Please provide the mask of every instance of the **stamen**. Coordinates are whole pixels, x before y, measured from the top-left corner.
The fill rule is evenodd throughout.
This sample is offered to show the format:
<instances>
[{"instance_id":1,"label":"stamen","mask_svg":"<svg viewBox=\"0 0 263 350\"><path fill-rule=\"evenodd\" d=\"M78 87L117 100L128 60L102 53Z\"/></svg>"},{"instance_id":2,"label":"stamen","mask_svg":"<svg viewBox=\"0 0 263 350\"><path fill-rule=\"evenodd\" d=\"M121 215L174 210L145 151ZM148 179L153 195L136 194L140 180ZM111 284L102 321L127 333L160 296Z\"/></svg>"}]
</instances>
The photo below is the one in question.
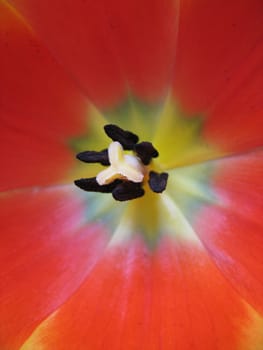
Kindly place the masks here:
<instances>
[{"instance_id":1,"label":"stamen","mask_svg":"<svg viewBox=\"0 0 263 350\"><path fill-rule=\"evenodd\" d=\"M108 154L108 150L106 149L100 152L92 151L87 151L81 152L76 155L77 158L82 161L88 163L99 163L105 166L111 165L110 164Z\"/></svg>"},{"instance_id":2,"label":"stamen","mask_svg":"<svg viewBox=\"0 0 263 350\"><path fill-rule=\"evenodd\" d=\"M160 193L164 191L167 185L168 173L159 173L149 170L148 166L153 158L158 157L158 152L150 142L145 141L138 143L139 139L138 136L115 125L110 124L104 126L105 132L113 141L108 148L99 152L93 151L86 151L78 153L76 157L80 160L87 163L98 163L109 167L98 173L97 177L89 178L84 178L74 181L76 186L86 191L106 193L112 193L113 198L119 201L124 201L134 199L143 196L145 192L143 188L145 177L148 178L149 187L156 193ZM123 150L131 150L130 154L126 154Z\"/></svg>"},{"instance_id":3,"label":"stamen","mask_svg":"<svg viewBox=\"0 0 263 350\"><path fill-rule=\"evenodd\" d=\"M123 147L123 149L128 150L132 150L134 146L139 140L138 136L133 133L129 131L126 131L117 126L113 124L109 124L104 126L105 133L114 141L118 141Z\"/></svg>"},{"instance_id":4,"label":"stamen","mask_svg":"<svg viewBox=\"0 0 263 350\"><path fill-rule=\"evenodd\" d=\"M115 200L121 201L125 201L130 200L141 197L143 196L145 192L144 190L139 183L135 183L128 181L123 181L123 182L115 187L112 192L112 195Z\"/></svg>"},{"instance_id":5,"label":"stamen","mask_svg":"<svg viewBox=\"0 0 263 350\"><path fill-rule=\"evenodd\" d=\"M102 186L98 184L95 177L91 178L84 178L77 180L74 181L75 185L84 190L90 192L110 193L112 193L112 192L117 185L121 184L122 181L118 179L111 183L106 185L102 185Z\"/></svg>"},{"instance_id":6,"label":"stamen","mask_svg":"<svg viewBox=\"0 0 263 350\"><path fill-rule=\"evenodd\" d=\"M167 185L168 175L167 173L159 173L152 171L149 174L149 182L148 180L149 185L153 192L160 193L164 191Z\"/></svg>"},{"instance_id":7,"label":"stamen","mask_svg":"<svg viewBox=\"0 0 263 350\"><path fill-rule=\"evenodd\" d=\"M159 153L158 152L153 146L150 142L148 142L144 141L140 143L135 145L134 147L134 151L135 151L137 155L141 160L144 165L149 165L150 162L152 158L154 158L158 157Z\"/></svg>"}]
</instances>

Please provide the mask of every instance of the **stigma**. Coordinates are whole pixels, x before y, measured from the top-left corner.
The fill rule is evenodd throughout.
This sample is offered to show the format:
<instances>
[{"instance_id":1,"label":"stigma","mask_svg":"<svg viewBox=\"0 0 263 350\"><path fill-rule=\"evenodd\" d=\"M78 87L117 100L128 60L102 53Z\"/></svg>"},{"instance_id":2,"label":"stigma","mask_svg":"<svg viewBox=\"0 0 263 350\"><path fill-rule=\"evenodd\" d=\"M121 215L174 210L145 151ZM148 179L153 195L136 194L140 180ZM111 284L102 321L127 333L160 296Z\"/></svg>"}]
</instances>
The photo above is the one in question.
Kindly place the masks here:
<instances>
[{"instance_id":1,"label":"stigma","mask_svg":"<svg viewBox=\"0 0 263 350\"><path fill-rule=\"evenodd\" d=\"M99 185L105 185L110 183L117 179L121 179L131 181L135 183L141 183L144 178L145 170L142 163L140 159L134 155L124 154L124 150L122 146L118 141L113 141L109 146L108 150L108 154L110 166L106 169L102 171L96 176L96 180Z\"/></svg>"},{"instance_id":2,"label":"stigma","mask_svg":"<svg viewBox=\"0 0 263 350\"><path fill-rule=\"evenodd\" d=\"M139 143L139 137L130 131L126 131L115 125L110 124L104 126L105 132L112 140L108 148L101 151L85 151L77 154L77 158L82 161L88 163L99 163L107 168L99 172L96 177L80 179L75 181L75 185L86 191L107 193L111 193L114 199L120 201L124 201L139 198L145 194L144 185L147 180L150 188L153 192L160 193L164 191L167 185L168 173L158 173L151 170L150 165L152 158L158 157L159 153L150 142L144 141Z\"/></svg>"}]
</instances>

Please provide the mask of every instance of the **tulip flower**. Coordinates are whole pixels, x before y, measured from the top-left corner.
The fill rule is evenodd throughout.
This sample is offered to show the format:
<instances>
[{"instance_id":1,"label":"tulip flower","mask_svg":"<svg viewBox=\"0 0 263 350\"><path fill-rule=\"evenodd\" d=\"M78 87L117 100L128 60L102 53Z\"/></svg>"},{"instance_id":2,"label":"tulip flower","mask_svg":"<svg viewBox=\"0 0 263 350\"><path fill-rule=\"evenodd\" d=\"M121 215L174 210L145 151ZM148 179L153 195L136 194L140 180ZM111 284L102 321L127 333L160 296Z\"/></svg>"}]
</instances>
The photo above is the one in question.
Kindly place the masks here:
<instances>
[{"instance_id":1,"label":"tulip flower","mask_svg":"<svg viewBox=\"0 0 263 350\"><path fill-rule=\"evenodd\" d=\"M0 350L55 350L136 350L261 350L263 346L263 150L263 0L51 0L0 0L0 116L1 120L0 273Z\"/></svg>"}]
</instances>

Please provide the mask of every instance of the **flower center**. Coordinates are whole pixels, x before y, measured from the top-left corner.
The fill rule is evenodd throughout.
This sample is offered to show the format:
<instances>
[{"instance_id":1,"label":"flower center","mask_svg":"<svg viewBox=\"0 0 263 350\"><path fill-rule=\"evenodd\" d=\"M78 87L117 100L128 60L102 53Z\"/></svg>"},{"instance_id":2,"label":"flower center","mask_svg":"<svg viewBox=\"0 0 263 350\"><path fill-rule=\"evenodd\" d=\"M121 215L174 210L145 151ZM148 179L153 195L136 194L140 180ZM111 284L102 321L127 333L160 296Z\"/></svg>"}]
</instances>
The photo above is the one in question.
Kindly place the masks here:
<instances>
[{"instance_id":1,"label":"flower center","mask_svg":"<svg viewBox=\"0 0 263 350\"><path fill-rule=\"evenodd\" d=\"M158 157L159 153L150 142L145 141L138 143L139 139L138 136L129 131L126 131L115 125L110 124L104 126L105 132L113 141L106 150L98 151L85 151L77 154L77 158L83 162L92 163L99 163L107 168L98 173L96 177L90 178L83 178L75 181L75 184L80 188L86 191L108 193L112 193L113 198L119 201L124 201L134 199L143 196L145 192L143 188L147 180L151 190L156 193L160 193L164 191L167 185L168 173L159 173L151 170L151 164L152 158ZM133 153L125 153L125 150Z\"/></svg>"},{"instance_id":2,"label":"flower center","mask_svg":"<svg viewBox=\"0 0 263 350\"><path fill-rule=\"evenodd\" d=\"M108 149L108 154L110 165L107 169L102 171L96 176L96 180L99 185L103 185L108 184L112 182L116 179L125 179L132 182L139 183L143 181L145 172L145 169L140 159L134 155L124 154L124 150L122 146L118 141L113 141L110 145Z\"/></svg>"}]
</instances>

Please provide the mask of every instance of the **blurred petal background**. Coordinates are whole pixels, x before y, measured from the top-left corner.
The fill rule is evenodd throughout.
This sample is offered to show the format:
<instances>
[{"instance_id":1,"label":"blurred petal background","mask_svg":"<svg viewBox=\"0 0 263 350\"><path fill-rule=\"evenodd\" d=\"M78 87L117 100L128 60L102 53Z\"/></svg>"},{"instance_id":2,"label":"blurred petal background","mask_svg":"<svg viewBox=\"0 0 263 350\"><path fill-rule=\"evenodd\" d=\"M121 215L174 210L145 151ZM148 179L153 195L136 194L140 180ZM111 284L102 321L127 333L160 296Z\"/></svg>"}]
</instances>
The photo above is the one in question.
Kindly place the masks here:
<instances>
[{"instance_id":1,"label":"blurred petal background","mask_svg":"<svg viewBox=\"0 0 263 350\"><path fill-rule=\"evenodd\" d=\"M259 350L263 349L263 228L262 223L263 193L263 4L261 0L180 0L104 0L97 2L89 0L11 0L0 0L0 140L1 148L0 241L0 348L4 350L29 349L102 349ZM130 203L116 203L109 195L83 193L73 186L73 180L82 176L94 176L98 167L81 166L75 158L76 152L107 147L109 141L102 131L105 123L113 123L137 133L142 140L152 141L160 153L158 166L169 172L168 189L161 195L146 193L145 197Z\"/></svg>"}]
</instances>

